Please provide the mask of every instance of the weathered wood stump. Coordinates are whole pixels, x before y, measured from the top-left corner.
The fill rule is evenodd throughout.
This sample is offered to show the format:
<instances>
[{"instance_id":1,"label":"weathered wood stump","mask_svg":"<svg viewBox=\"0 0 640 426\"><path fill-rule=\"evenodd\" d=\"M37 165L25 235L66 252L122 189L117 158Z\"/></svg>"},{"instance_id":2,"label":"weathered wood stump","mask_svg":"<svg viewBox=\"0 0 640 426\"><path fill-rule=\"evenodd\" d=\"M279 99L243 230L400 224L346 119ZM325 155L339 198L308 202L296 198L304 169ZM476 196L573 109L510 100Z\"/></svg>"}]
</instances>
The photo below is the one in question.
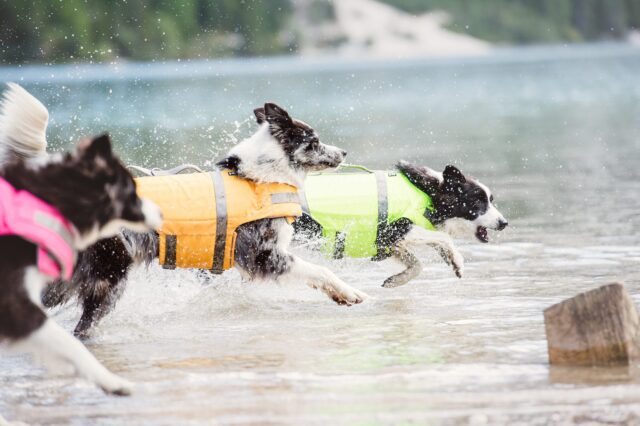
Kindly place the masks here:
<instances>
[{"instance_id":1,"label":"weathered wood stump","mask_svg":"<svg viewBox=\"0 0 640 426\"><path fill-rule=\"evenodd\" d=\"M565 365L599 366L629 364L639 355L637 336L640 320L635 305L622 284L614 283L583 293L547 308L544 312L549 359L550 364Z\"/></svg>"}]
</instances>

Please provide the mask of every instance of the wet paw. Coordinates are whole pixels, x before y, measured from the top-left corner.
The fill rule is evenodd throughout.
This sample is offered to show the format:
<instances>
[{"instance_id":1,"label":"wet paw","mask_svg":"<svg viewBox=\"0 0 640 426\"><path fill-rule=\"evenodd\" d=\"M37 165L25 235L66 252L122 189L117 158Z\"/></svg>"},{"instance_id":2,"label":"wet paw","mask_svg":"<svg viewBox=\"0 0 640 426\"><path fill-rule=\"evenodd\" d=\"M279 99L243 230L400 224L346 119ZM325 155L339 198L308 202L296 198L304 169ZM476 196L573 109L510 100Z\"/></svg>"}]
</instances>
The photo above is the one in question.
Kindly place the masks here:
<instances>
[{"instance_id":1,"label":"wet paw","mask_svg":"<svg viewBox=\"0 0 640 426\"><path fill-rule=\"evenodd\" d=\"M337 303L341 305L352 306L350 305L362 303L368 296L367 294L361 291L347 285L343 285L339 287L333 286L326 289L327 294Z\"/></svg>"},{"instance_id":2,"label":"wet paw","mask_svg":"<svg viewBox=\"0 0 640 426\"><path fill-rule=\"evenodd\" d=\"M390 277L386 279L382 285L382 287L387 288L393 288L398 287L404 285L408 283L410 279L409 278L402 275L403 274L399 274Z\"/></svg>"},{"instance_id":3,"label":"wet paw","mask_svg":"<svg viewBox=\"0 0 640 426\"><path fill-rule=\"evenodd\" d=\"M105 393L118 396L127 396L131 395L133 388L133 383L114 375L107 380L103 382L98 384Z\"/></svg>"}]
</instances>

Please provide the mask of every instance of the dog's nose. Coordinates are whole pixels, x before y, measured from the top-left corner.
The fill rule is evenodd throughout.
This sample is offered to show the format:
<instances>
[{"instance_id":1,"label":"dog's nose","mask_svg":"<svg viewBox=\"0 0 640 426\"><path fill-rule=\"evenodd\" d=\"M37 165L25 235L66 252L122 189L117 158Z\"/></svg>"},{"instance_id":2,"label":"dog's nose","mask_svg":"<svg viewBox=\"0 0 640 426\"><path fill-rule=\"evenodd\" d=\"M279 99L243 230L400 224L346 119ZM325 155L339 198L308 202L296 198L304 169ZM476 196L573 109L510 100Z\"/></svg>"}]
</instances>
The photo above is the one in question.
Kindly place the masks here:
<instances>
[{"instance_id":1,"label":"dog's nose","mask_svg":"<svg viewBox=\"0 0 640 426\"><path fill-rule=\"evenodd\" d=\"M498 222L497 230L501 231L501 230L505 229L508 224L509 223L505 220L500 219Z\"/></svg>"},{"instance_id":2,"label":"dog's nose","mask_svg":"<svg viewBox=\"0 0 640 426\"><path fill-rule=\"evenodd\" d=\"M341 153L343 157L346 157L347 155L347 151L343 150L341 150Z\"/></svg>"}]
</instances>

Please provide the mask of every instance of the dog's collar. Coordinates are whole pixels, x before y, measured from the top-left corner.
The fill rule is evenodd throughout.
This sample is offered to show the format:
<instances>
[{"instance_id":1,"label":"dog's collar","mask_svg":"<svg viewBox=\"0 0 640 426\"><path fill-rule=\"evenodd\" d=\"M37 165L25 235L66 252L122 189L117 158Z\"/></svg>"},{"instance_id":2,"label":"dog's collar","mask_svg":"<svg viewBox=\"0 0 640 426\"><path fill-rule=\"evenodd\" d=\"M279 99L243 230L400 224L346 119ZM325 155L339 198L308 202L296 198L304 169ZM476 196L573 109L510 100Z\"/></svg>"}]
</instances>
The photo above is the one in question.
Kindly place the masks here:
<instances>
[{"instance_id":1,"label":"dog's collar","mask_svg":"<svg viewBox=\"0 0 640 426\"><path fill-rule=\"evenodd\" d=\"M33 243L37 246L37 265L41 273L54 278L71 279L76 258L73 242L74 234L74 228L62 215L57 209L25 190L17 190L8 182L4 178L0 178L0 235L15 235Z\"/></svg>"}]
</instances>

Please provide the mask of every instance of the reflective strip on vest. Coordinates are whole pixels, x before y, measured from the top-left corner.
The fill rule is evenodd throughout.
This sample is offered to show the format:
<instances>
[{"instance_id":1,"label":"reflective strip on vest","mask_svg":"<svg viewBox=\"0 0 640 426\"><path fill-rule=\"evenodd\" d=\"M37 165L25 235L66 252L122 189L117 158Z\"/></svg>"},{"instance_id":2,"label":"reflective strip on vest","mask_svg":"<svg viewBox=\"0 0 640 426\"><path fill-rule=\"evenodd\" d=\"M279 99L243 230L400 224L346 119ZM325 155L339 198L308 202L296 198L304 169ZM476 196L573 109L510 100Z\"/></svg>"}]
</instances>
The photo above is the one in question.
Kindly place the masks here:
<instances>
[{"instance_id":1,"label":"reflective strip on vest","mask_svg":"<svg viewBox=\"0 0 640 426\"><path fill-rule=\"evenodd\" d=\"M387 173L384 171L375 171L377 192L378 196L378 213L377 226L376 245L379 247L382 235L387 225L388 219L388 200L387 177Z\"/></svg>"},{"instance_id":2,"label":"reflective strip on vest","mask_svg":"<svg viewBox=\"0 0 640 426\"><path fill-rule=\"evenodd\" d=\"M224 270L224 261L227 225L227 204L226 193L223 179L220 171L217 170L211 173L215 193L216 215L217 219L216 226L216 231L213 262L212 267L212 271L215 273L222 273Z\"/></svg>"},{"instance_id":3,"label":"reflective strip on vest","mask_svg":"<svg viewBox=\"0 0 640 426\"><path fill-rule=\"evenodd\" d=\"M38 256L38 263L41 270L47 270L52 266L46 264L51 260L55 261L57 267L60 271L60 277L67 279L71 278L73 266L76 260L76 254L75 250L69 250L66 254L67 257L71 255L71 259L67 259L61 258L66 255L53 249L40 246ZM34 222L42 227L47 229L61 238L68 247L73 247L73 237L69 229L61 222L59 218L52 216L41 211L35 211L33 218Z\"/></svg>"}]
</instances>

